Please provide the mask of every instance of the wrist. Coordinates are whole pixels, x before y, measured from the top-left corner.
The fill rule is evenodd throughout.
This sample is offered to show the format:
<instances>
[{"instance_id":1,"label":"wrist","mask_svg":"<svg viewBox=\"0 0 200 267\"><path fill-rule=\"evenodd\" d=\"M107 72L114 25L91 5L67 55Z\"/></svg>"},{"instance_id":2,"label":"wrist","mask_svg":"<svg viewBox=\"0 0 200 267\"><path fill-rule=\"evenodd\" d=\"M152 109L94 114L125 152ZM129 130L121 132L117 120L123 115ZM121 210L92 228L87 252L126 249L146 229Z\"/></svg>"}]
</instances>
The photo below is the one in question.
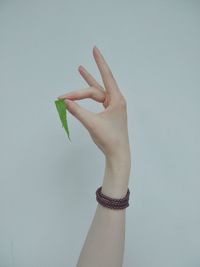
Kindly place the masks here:
<instances>
[{"instance_id":1,"label":"wrist","mask_svg":"<svg viewBox=\"0 0 200 267\"><path fill-rule=\"evenodd\" d=\"M120 182L110 180L108 179L104 179L102 185L102 190L101 188L102 193L106 195L107 196L114 198L124 198L126 196L128 188L129 181L127 178L126 182L124 179L123 183L118 183Z\"/></svg>"},{"instance_id":2,"label":"wrist","mask_svg":"<svg viewBox=\"0 0 200 267\"><path fill-rule=\"evenodd\" d=\"M112 150L105 154L105 157L107 161L112 163L113 165L116 161L116 163L121 162L128 164L131 164L131 154L129 140L127 140L125 141L119 142Z\"/></svg>"},{"instance_id":3,"label":"wrist","mask_svg":"<svg viewBox=\"0 0 200 267\"><path fill-rule=\"evenodd\" d=\"M127 150L121 151L119 152L121 153L115 153L115 154L111 156L107 155L105 157L105 164L106 168L110 170L110 172L116 173L120 172L125 174L126 173L129 177L131 166L131 155L130 148L125 149Z\"/></svg>"},{"instance_id":4,"label":"wrist","mask_svg":"<svg viewBox=\"0 0 200 267\"><path fill-rule=\"evenodd\" d=\"M127 192L128 186L131 167L131 159L130 152L126 152L128 153L122 153L118 155L117 154L113 157L110 157L106 156L105 161L105 170L103 182L102 187L102 193L103 193L108 196L113 197L120 198L125 196Z\"/></svg>"}]
</instances>

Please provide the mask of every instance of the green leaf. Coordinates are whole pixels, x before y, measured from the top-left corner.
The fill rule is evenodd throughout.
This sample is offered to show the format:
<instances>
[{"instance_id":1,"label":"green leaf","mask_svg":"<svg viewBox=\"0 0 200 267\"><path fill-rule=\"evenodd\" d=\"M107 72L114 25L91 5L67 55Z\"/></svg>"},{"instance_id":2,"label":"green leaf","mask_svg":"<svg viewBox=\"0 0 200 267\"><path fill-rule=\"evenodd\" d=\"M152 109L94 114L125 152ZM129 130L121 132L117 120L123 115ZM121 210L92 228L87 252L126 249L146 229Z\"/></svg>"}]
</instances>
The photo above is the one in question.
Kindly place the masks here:
<instances>
[{"instance_id":1,"label":"green leaf","mask_svg":"<svg viewBox=\"0 0 200 267\"><path fill-rule=\"evenodd\" d=\"M67 121L67 115L66 102L65 104L64 99L58 99L60 100L55 100L55 104L58 112L59 114L60 119L62 124L62 128L63 126L67 134L70 141L71 141L70 137L69 132Z\"/></svg>"}]
</instances>

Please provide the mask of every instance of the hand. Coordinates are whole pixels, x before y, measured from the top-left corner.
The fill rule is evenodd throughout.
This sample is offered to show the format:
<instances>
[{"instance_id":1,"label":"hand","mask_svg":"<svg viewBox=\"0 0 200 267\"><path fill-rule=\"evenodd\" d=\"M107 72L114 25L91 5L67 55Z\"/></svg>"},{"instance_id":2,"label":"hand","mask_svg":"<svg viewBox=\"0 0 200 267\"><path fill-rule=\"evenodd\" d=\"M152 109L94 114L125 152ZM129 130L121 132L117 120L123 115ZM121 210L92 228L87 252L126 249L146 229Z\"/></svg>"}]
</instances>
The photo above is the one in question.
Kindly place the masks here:
<instances>
[{"instance_id":1,"label":"hand","mask_svg":"<svg viewBox=\"0 0 200 267\"><path fill-rule=\"evenodd\" d=\"M63 95L58 97L58 99L65 99L66 106L69 112L75 116L87 129L94 142L101 150L108 159L119 159L125 158L130 160L130 151L127 124L127 104L125 99L121 92L111 71L103 56L96 46L93 49L93 55L102 78L105 88L105 89L88 73L84 67L80 65L78 69L81 75L89 85L89 87L75 91L71 91ZM90 98L100 103L102 103L105 109L99 113L94 113L82 107L73 100L79 100L85 98Z\"/></svg>"}]
</instances>

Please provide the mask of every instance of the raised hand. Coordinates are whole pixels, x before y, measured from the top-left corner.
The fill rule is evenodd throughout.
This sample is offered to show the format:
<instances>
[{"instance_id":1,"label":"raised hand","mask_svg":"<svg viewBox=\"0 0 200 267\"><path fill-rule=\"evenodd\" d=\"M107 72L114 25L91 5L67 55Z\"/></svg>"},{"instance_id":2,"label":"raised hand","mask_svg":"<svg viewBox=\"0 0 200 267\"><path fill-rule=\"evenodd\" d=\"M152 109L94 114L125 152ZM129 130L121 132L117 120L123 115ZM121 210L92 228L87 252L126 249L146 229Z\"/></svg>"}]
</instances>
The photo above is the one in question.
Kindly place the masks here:
<instances>
[{"instance_id":1,"label":"raised hand","mask_svg":"<svg viewBox=\"0 0 200 267\"><path fill-rule=\"evenodd\" d=\"M93 49L93 55L96 63L101 75L104 86L104 89L87 70L81 65L78 68L79 72L86 82L88 83L89 87L69 92L58 97L58 99L65 99L66 106L69 112L73 115L86 127L94 142L102 151L106 157L119 158L123 155L130 155L127 122L127 104L107 63L103 56L96 46ZM104 110L98 113L94 113L84 108L73 100L79 100L89 98L103 104Z\"/></svg>"}]
</instances>

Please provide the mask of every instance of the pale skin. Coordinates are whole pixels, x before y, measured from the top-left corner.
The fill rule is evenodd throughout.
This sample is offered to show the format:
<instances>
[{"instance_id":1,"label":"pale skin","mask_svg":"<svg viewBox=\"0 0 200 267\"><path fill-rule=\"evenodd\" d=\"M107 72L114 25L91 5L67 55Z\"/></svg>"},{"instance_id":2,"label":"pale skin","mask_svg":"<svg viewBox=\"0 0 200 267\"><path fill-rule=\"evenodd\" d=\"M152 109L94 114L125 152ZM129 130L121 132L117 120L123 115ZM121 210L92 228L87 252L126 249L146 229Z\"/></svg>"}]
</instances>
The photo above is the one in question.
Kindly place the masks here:
<instances>
[{"instance_id":1,"label":"pale skin","mask_svg":"<svg viewBox=\"0 0 200 267\"><path fill-rule=\"evenodd\" d=\"M98 48L94 45L93 50L93 55L101 76L104 86L100 85L90 73L81 65L77 69L89 86L85 88L69 92L63 95L58 97L58 99L65 99L66 106L69 112L79 120L88 131L93 141L105 156L105 170L102 185L102 193L113 198L121 198L125 196L128 188L131 165L131 156L128 132L127 103L119 88L108 64ZM125 236L125 227L126 209L116 210L104 207L97 202L96 210L81 251L79 257L76 267L122 267L123 263ZM79 100L89 98L103 104L104 110L98 113L94 113L80 106L75 100Z\"/></svg>"}]
</instances>

